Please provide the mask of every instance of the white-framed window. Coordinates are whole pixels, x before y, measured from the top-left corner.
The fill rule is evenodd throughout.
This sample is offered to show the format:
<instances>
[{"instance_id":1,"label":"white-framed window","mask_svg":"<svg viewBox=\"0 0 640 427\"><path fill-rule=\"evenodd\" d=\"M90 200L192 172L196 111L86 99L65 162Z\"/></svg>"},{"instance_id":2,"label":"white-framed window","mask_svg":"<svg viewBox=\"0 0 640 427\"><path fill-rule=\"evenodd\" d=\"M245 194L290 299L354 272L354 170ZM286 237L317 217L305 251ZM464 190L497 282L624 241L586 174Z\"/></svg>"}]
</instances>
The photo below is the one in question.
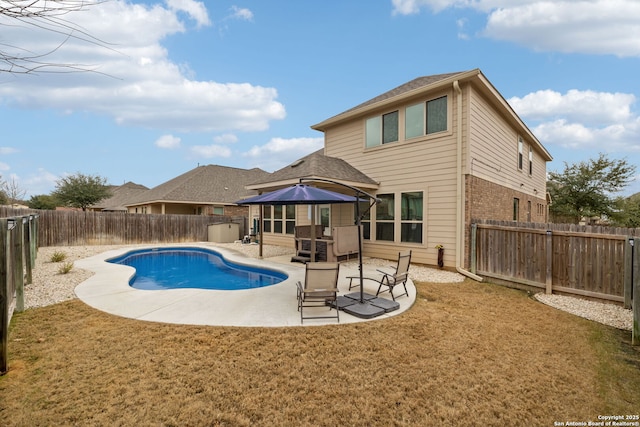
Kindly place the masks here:
<instances>
[{"instance_id":1,"label":"white-framed window","mask_svg":"<svg viewBox=\"0 0 640 427\"><path fill-rule=\"evenodd\" d=\"M530 176L531 175L533 174L533 150L531 146L529 146L529 167L528 165L529 170L528 172Z\"/></svg>"},{"instance_id":2,"label":"white-framed window","mask_svg":"<svg viewBox=\"0 0 640 427\"><path fill-rule=\"evenodd\" d=\"M521 170L523 169L523 159L524 143L521 137L518 137L518 156L517 161L518 169Z\"/></svg>"},{"instance_id":3,"label":"white-framed window","mask_svg":"<svg viewBox=\"0 0 640 427\"><path fill-rule=\"evenodd\" d=\"M443 96L431 100L410 106L405 109L405 139L409 139L417 137L446 131L448 127L448 101L447 96Z\"/></svg>"},{"instance_id":4,"label":"white-framed window","mask_svg":"<svg viewBox=\"0 0 640 427\"><path fill-rule=\"evenodd\" d=\"M376 241L389 241L393 242L395 239L395 235L394 231L395 227L395 198L394 194L381 194L376 196L381 200L376 206Z\"/></svg>"},{"instance_id":5,"label":"white-framed window","mask_svg":"<svg viewBox=\"0 0 640 427\"><path fill-rule=\"evenodd\" d=\"M422 191L417 191L413 192L407 192L401 193L401 242L414 243L422 243L423 239L423 212L424 200Z\"/></svg>"},{"instance_id":6,"label":"white-framed window","mask_svg":"<svg viewBox=\"0 0 640 427\"><path fill-rule=\"evenodd\" d=\"M359 202L359 212L362 218L361 219L362 233L363 239L367 240L371 240L371 224L370 205L368 201L366 202ZM356 214L358 214L354 208L354 224L357 220Z\"/></svg>"},{"instance_id":7,"label":"white-framed window","mask_svg":"<svg viewBox=\"0 0 640 427\"><path fill-rule=\"evenodd\" d=\"M331 234L331 205L317 205L317 213L316 218L318 218L319 225L322 225L323 230L323 234L327 235Z\"/></svg>"},{"instance_id":8,"label":"white-framed window","mask_svg":"<svg viewBox=\"0 0 640 427\"><path fill-rule=\"evenodd\" d=\"M381 194L376 196L382 201L375 206L375 237L376 241L398 241L402 243L423 243L424 203L424 191L412 191L392 194ZM363 226L365 237L367 230L366 225L370 225L370 219L367 218L363 220ZM399 200L399 211L395 212L397 207L396 200ZM399 236L395 232L399 230Z\"/></svg>"},{"instance_id":9,"label":"white-framed window","mask_svg":"<svg viewBox=\"0 0 640 427\"><path fill-rule=\"evenodd\" d=\"M213 209L213 214L216 215L224 215L224 207L214 206Z\"/></svg>"},{"instance_id":10,"label":"white-framed window","mask_svg":"<svg viewBox=\"0 0 640 427\"><path fill-rule=\"evenodd\" d=\"M366 147L374 147L383 144L397 142L399 138L399 111L394 111L385 114L367 119L365 133L366 131Z\"/></svg>"},{"instance_id":11,"label":"white-framed window","mask_svg":"<svg viewBox=\"0 0 640 427\"><path fill-rule=\"evenodd\" d=\"M291 235L295 234L296 214L296 205L286 205L285 208L285 233Z\"/></svg>"},{"instance_id":12,"label":"white-framed window","mask_svg":"<svg viewBox=\"0 0 640 427\"><path fill-rule=\"evenodd\" d=\"M280 205L281 206L263 206L263 232L267 233L286 234L294 234L295 226L295 220L296 212L295 205L288 205L284 206Z\"/></svg>"}]
</instances>

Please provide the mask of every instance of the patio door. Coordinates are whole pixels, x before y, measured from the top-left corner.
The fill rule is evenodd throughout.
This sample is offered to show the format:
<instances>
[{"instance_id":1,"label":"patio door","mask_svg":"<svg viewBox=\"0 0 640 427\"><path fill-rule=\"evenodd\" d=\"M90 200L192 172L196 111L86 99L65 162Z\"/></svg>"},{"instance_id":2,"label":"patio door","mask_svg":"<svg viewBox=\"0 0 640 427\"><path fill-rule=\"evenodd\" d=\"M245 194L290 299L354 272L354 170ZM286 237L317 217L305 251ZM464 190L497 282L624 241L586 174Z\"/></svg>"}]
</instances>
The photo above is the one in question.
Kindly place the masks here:
<instances>
[{"instance_id":1,"label":"patio door","mask_svg":"<svg viewBox=\"0 0 640 427\"><path fill-rule=\"evenodd\" d=\"M323 235L327 236L331 234L331 205L318 205L316 218L318 218L318 224L323 225Z\"/></svg>"}]
</instances>

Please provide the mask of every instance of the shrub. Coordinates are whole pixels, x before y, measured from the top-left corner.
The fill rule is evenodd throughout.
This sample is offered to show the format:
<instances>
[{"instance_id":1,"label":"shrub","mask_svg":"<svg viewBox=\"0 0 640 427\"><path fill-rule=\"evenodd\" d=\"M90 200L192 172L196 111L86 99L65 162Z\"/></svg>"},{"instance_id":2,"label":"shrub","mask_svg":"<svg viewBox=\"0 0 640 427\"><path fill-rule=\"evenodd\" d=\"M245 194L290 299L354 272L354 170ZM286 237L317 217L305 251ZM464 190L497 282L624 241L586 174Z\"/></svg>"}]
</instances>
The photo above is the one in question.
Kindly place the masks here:
<instances>
[{"instance_id":1,"label":"shrub","mask_svg":"<svg viewBox=\"0 0 640 427\"><path fill-rule=\"evenodd\" d=\"M74 266L73 262L66 262L60 266L58 270L58 273L61 274L66 274L70 272L73 268Z\"/></svg>"},{"instance_id":2,"label":"shrub","mask_svg":"<svg viewBox=\"0 0 640 427\"><path fill-rule=\"evenodd\" d=\"M59 251L57 251L53 253L50 258L50 262L51 262L55 263L64 261L67 257L67 254L63 252Z\"/></svg>"}]
</instances>

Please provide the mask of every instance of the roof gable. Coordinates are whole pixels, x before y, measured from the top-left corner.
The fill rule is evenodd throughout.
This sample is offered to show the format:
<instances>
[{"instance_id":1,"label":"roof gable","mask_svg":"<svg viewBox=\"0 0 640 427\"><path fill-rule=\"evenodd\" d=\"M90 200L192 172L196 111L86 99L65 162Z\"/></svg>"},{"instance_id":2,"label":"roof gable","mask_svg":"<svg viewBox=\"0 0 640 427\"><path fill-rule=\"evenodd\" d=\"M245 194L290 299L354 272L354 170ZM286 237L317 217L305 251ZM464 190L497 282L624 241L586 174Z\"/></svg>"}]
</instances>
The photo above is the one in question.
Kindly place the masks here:
<instances>
[{"instance_id":1,"label":"roof gable","mask_svg":"<svg viewBox=\"0 0 640 427\"><path fill-rule=\"evenodd\" d=\"M131 182L127 182L120 186L110 186L110 190L112 195L108 198L102 200L91 206L94 209L99 209L109 211L119 211L126 210L126 204L135 199L141 194L149 190L149 187Z\"/></svg>"},{"instance_id":2,"label":"roof gable","mask_svg":"<svg viewBox=\"0 0 640 427\"><path fill-rule=\"evenodd\" d=\"M246 184L254 181L263 179L270 174L258 168L249 170L215 165L203 165L198 167L153 188L143 194L136 200L128 205L136 205L155 202L211 203L232 204L239 199L256 194L245 188Z\"/></svg>"},{"instance_id":3,"label":"roof gable","mask_svg":"<svg viewBox=\"0 0 640 427\"><path fill-rule=\"evenodd\" d=\"M350 118L355 115L363 113L382 104L399 100L412 93L422 91L426 91L454 80L461 77L479 70L471 70L473 71L449 73L419 77L381 94L345 111L334 116L318 124L311 126L314 130L324 131L328 125Z\"/></svg>"},{"instance_id":4,"label":"roof gable","mask_svg":"<svg viewBox=\"0 0 640 427\"><path fill-rule=\"evenodd\" d=\"M324 132L329 128L354 120L360 119L368 114L373 114L373 109L386 108L399 105L412 99L443 88L452 86L455 82L472 84L488 97L495 109L505 116L519 132L526 134L547 161L553 160L551 155L520 118L506 100L478 68L467 71L419 77L386 92L311 127L312 129Z\"/></svg>"},{"instance_id":5,"label":"roof gable","mask_svg":"<svg viewBox=\"0 0 640 427\"><path fill-rule=\"evenodd\" d=\"M343 160L338 158L323 155L323 148L293 162L287 166L270 174L267 179L251 183L248 187L254 189L268 187L264 184L270 184L282 182L288 184L293 182L297 182L300 178L324 178L370 186L378 186L377 182Z\"/></svg>"}]
</instances>

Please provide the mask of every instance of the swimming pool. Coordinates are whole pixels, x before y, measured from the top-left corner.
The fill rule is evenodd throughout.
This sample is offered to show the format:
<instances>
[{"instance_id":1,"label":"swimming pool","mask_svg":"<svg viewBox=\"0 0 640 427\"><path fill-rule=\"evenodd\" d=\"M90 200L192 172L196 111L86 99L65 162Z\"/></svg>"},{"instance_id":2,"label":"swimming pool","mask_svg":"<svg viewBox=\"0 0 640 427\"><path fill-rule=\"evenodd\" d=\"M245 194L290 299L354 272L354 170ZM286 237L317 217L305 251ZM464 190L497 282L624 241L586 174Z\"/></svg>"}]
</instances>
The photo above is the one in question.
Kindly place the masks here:
<instances>
[{"instance_id":1,"label":"swimming pool","mask_svg":"<svg viewBox=\"0 0 640 427\"><path fill-rule=\"evenodd\" d=\"M129 282L130 286L137 289L146 290L177 289L191 288L225 290L253 289L277 284L288 278L286 274L273 270L238 264L226 260L217 252L202 248L153 248L128 252L118 257L109 259L108 262L134 267L136 272Z\"/></svg>"}]
</instances>

